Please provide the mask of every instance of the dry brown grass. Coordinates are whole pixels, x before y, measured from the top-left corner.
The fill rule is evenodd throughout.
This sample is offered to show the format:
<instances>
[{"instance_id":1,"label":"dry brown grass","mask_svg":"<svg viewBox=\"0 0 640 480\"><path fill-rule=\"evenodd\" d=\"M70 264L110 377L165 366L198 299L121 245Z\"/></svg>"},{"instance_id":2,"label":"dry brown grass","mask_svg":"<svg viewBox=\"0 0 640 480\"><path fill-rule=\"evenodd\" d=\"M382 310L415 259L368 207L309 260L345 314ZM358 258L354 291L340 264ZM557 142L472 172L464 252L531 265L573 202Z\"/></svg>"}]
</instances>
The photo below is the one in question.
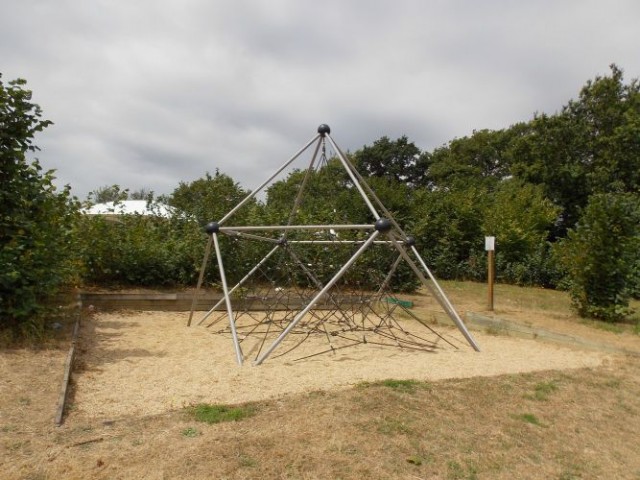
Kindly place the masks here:
<instances>
[{"instance_id":1,"label":"dry brown grass","mask_svg":"<svg viewBox=\"0 0 640 480\"><path fill-rule=\"evenodd\" d=\"M576 478L640 478L640 358L622 357L603 367L428 382L374 382L336 391L313 391L250 404L256 414L238 422L210 424L197 422L184 409L153 416L123 416L107 419L72 415L60 429L52 426L66 349L39 351L0 351L0 479L81 479L268 478L317 479L404 478L480 479L545 478L567 479ZM539 306L533 292L530 301L508 292L514 305L496 304L504 316L548 326L561 322L572 331L576 329L605 341L615 340L640 349L638 335L606 331L571 320L569 309Z\"/></svg>"},{"instance_id":2,"label":"dry brown grass","mask_svg":"<svg viewBox=\"0 0 640 480\"><path fill-rule=\"evenodd\" d=\"M640 456L637 449L640 427L640 385L637 360L628 359L604 368L456 380L414 384L412 389L394 388L377 383L339 392L316 392L255 404L256 415L236 423L200 424L182 411L151 417L123 417L110 424L90 420L56 429L30 415L2 430L1 477L41 479L74 478L411 478L639 478Z\"/></svg>"}]
</instances>

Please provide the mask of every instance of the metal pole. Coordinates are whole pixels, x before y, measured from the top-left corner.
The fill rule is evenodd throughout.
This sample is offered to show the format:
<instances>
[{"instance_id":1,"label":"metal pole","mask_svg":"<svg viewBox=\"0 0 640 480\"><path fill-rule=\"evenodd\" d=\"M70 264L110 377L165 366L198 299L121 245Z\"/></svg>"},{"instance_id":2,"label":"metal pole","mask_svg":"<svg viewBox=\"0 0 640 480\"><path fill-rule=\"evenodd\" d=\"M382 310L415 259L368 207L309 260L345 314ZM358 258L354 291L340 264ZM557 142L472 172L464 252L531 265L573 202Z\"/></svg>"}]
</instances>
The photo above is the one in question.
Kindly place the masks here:
<instances>
[{"instance_id":1,"label":"metal pole","mask_svg":"<svg viewBox=\"0 0 640 480\"><path fill-rule=\"evenodd\" d=\"M221 219L217 224L221 225L246 203L260 192L268 184L303 153L314 141L321 137L321 134L317 134L303 147L286 162L267 180L255 189L236 206Z\"/></svg>"},{"instance_id":2,"label":"metal pole","mask_svg":"<svg viewBox=\"0 0 640 480\"><path fill-rule=\"evenodd\" d=\"M350 229L357 230L371 230L375 227L371 224L326 224L324 225L284 225L244 226L222 227L218 230L223 233L231 231L243 232L246 231L256 231L301 230L327 230L332 228L336 230L346 230Z\"/></svg>"},{"instance_id":3,"label":"metal pole","mask_svg":"<svg viewBox=\"0 0 640 480\"><path fill-rule=\"evenodd\" d=\"M437 293L435 296L438 301L449 315L468 342L474 349L479 352L480 348L471 334L468 330L443 291L435 278L419 254L415 246L411 246L412 251L429 277L435 288ZM424 281L422 282L432 291L434 290ZM424 276L420 275L424 280ZM403 247L397 246L401 249ZM414 263L411 261L410 265Z\"/></svg>"},{"instance_id":4,"label":"metal pole","mask_svg":"<svg viewBox=\"0 0 640 480\"><path fill-rule=\"evenodd\" d=\"M235 323L233 316L232 306L231 305L230 294L228 290L224 268L218 240L216 233L212 233L213 240L222 283L230 326L238 365L242 366L243 360L243 355L238 341Z\"/></svg>"},{"instance_id":5,"label":"metal pole","mask_svg":"<svg viewBox=\"0 0 640 480\"><path fill-rule=\"evenodd\" d=\"M392 267L381 285L376 295L378 297L380 297L384 291L385 291L389 284L393 275L394 274L402 259L402 255L399 255L392 266Z\"/></svg>"},{"instance_id":6,"label":"metal pole","mask_svg":"<svg viewBox=\"0 0 640 480\"><path fill-rule=\"evenodd\" d=\"M367 240L287 240L288 245L297 244L309 244L340 245L344 245L363 244ZM381 240L373 242L374 244L381 245L390 245L394 242L387 240ZM398 243L405 243L399 240Z\"/></svg>"},{"instance_id":7,"label":"metal pole","mask_svg":"<svg viewBox=\"0 0 640 480\"><path fill-rule=\"evenodd\" d=\"M377 195L358 171L353 164L343 152L338 148L338 152L344 157L346 162L355 176L358 178L361 184L367 191L371 197L376 203L382 211L385 216L388 220L392 222L395 227L402 235L406 237L406 234L396 221L392 214L386 208Z\"/></svg>"},{"instance_id":8,"label":"metal pole","mask_svg":"<svg viewBox=\"0 0 640 480\"><path fill-rule=\"evenodd\" d=\"M212 240L210 236L206 245L205 252L199 275L199 277L196 290L193 297L192 302L189 318L186 326L190 326L194 312L197 300L197 297L202 284L205 272L206 266L210 255Z\"/></svg>"},{"instance_id":9,"label":"metal pole","mask_svg":"<svg viewBox=\"0 0 640 480\"><path fill-rule=\"evenodd\" d=\"M308 168L307 169L302 183L299 188L295 201L288 220L287 225L291 225L293 222L297 214L297 211L302 200L303 194L312 171L316 160L319 149L322 144L323 140L322 139L318 141L314 152Z\"/></svg>"},{"instance_id":10,"label":"metal pole","mask_svg":"<svg viewBox=\"0 0 640 480\"><path fill-rule=\"evenodd\" d=\"M272 344L256 361L256 365L260 365L272 352L276 348L295 326L309 311L345 273L357 259L370 245L379 234L379 231L376 230L367 241L365 244L363 244L349 260L324 287L307 305L302 311L300 311L292 321Z\"/></svg>"},{"instance_id":11,"label":"metal pole","mask_svg":"<svg viewBox=\"0 0 640 480\"><path fill-rule=\"evenodd\" d=\"M278 243L279 239L272 238L268 237L261 237L261 236L244 233L239 232L225 228L220 230L221 232L230 237L235 238L241 237L253 240L257 240L272 243Z\"/></svg>"}]
</instances>

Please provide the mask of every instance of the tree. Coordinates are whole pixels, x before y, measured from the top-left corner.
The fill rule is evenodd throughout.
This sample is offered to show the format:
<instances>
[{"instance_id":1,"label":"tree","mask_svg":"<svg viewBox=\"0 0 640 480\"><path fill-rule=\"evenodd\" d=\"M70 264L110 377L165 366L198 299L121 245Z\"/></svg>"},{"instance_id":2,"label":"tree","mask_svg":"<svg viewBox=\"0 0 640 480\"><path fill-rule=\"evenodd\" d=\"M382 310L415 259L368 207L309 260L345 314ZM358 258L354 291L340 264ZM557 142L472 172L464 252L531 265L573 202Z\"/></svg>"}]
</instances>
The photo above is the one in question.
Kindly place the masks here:
<instances>
[{"instance_id":1,"label":"tree","mask_svg":"<svg viewBox=\"0 0 640 480\"><path fill-rule=\"evenodd\" d=\"M152 202L154 198L154 191L147 188L143 187L139 189L130 193L128 198L131 200L144 200L148 202Z\"/></svg>"},{"instance_id":2,"label":"tree","mask_svg":"<svg viewBox=\"0 0 640 480\"><path fill-rule=\"evenodd\" d=\"M624 84L622 71L616 65L611 65L611 75L590 81L582 88L578 100L571 101L556 115L537 115L514 139L508 153L512 163L512 174L528 182L544 186L546 196L563 209L556 230L556 236L564 236L567 230L574 227L592 195L602 193L638 192L640 181L640 85L637 79L628 84Z\"/></svg>"},{"instance_id":3,"label":"tree","mask_svg":"<svg viewBox=\"0 0 640 480\"><path fill-rule=\"evenodd\" d=\"M505 153L509 144L523 127L519 124L505 130L494 131L485 129L473 132L471 136L452 140L445 146L436 149L429 155L428 168L424 178L423 185L435 188L462 186L473 184L484 184L493 185L510 175L508 158Z\"/></svg>"},{"instance_id":4,"label":"tree","mask_svg":"<svg viewBox=\"0 0 640 480\"><path fill-rule=\"evenodd\" d=\"M318 224L337 223L351 223L366 222L369 212L364 202L355 188L342 164L334 157L318 170L294 170L286 178L271 185L267 192L266 209L268 213L270 223L286 223L292 211L301 189L303 188L296 214L298 223L314 223Z\"/></svg>"},{"instance_id":5,"label":"tree","mask_svg":"<svg viewBox=\"0 0 640 480\"><path fill-rule=\"evenodd\" d=\"M640 196L631 194L598 194L591 197L582 217L576 227L568 232L568 237L555 246L555 254L566 273L573 305L581 316L590 317L608 321L620 320L628 314L628 301L637 280L634 269L640 257Z\"/></svg>"},{"instance_id":6,"label":"tree","mask_svg":"<svg viewBox=\"0 0 640 480\"><path fill-rule=\"evenodd\" d=\"M53 171L43 172L38 160L29 160L26 155L37 151L38 147L33 144L33 136L53 123L47 120L41 120L42 113L39 106L31 102L32 93L25 88L26 81L19 79L3 85L0 74L0 158L2 167L0 174L0 260L0 327L38 336L43 330L43 313L46 309L46 304L73 275L74 250L72 241L74 224L77 218L78 203L71 195L68 186L59 192L53 184Z\"/></svg>"},{"instance_id":7,"label":"tree","mask_svg":"<svg viewBox=\"0 0 640 480\"><path fill-rule=\"evenodd\" d=\"M240 187L240 185L227 175L223 174L216 170L213 176L207 172L205 176L189 183L181 182L167 200L170 205L193 217L203 226L209 222L219 220L242 200L248 193ZM247 208L238 214L246 216Z\"/></svg>"},{"instance_id":8,"label":"tree","mask_svg":"<svg viewBox=\"0 0 640 480\"><path fill-rule=\"evenodd\" d=\"M122 189L119 185L116 184L112 185L107 185L100 187L94 191L90 192L88 195L88 201L93 204L117 202L125 201L129 199L129 189Z\"/></svg>"},{"instance_id":9,"label":"tree","mask_svg":"<svg viewBox=\"0 0 640 480\"><path fill-rule=\"evenodd\" d=\"M374 142L372 146L366 146L353 154L353 158L359 170L364 174L369 176L390 178L413 186L421 180L424 169L420 162L421 152L405 135L392 142L388 137L384 136Z\"/></svg>"},{"instance_id":10,"label":"tree","mask_svg":"<svg viewBox=\"0 0 640 480\"><path fill-rule=\"evenodd\" d=\"M500 181L492 192L488 193L482 222L484 235L495 236L498 243L496 254L496 270L500 281L517 284L554 286L557 279L557 272L550 258L548 240L550 232L558 215L559 208L545 197L542 186L525 183L518 179L511 178Z\"/></svg>"},{"instance_id":11,"label":"tree","mask_svg":"<svg viewBox=\"0 0 640 480\"><path fill-rule=\"evenodd\" d=\"M170 205L178 210L187 219L197 224L204 239L204 227L208 222L219 221L242 201L249 194L229 176L216 170L213 176L208 173L204 177L189 183L182 182L166 200ZM258 261L261 251L242 247L238 242L225 235L220 235L220 241L223 257L235 259L224 267L229 282L237 281ZM240 208L230 219L228 225L257 223L262 216L262 210L260 205L253 199ZM207 281L212 282L218 281L217 267L213 264L207 268Z\"/></svg>"},{"instance_id":12,"label":"tree","mask_svg":"<svg viewBox=\"0 0 640 480\"><path fill-rule=\"evenodd\" d=\"M477 257L482 250L484 239L482 228L482 221L487 195L486 188L469 184L468 188L431 190L424 188L417 190L413 198L411 221L407 229L408 234L414 236L417 241L417 247L430 267L441 277L447 279L465 279L477 277L469 260Z\"/></svg>"}]
</instances>

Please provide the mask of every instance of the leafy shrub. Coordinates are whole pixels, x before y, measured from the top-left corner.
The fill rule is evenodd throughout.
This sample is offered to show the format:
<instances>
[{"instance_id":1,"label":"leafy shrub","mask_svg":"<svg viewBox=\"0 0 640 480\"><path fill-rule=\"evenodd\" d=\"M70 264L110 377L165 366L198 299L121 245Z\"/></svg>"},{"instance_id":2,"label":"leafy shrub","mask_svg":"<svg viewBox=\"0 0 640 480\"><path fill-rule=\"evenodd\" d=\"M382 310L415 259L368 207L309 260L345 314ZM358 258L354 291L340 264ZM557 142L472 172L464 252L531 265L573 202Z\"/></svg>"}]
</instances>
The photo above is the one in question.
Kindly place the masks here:
<instances>
[{"instance_id":1,"label":"leafy shrub","mask_svg":"<svg viewBox=\"0 0 640 480\"><path fill-rule=\"evenodd\" d=\"M96 215L82 218L79 239L84 268L83 276L86 282L93 284L109 285L168 286L180 286L194 284L197 277L197 272L204 253L205 238L201 229L195 222L184 219L137 215L121 215L116 218Z\"/></svg>"},{"instance_id":2,"label":"leafy shrub","mask_svg":"<svg viewBox=\"0 0 640 480\"><path fill-rule=\"evenodd\" d=\"M502 255L500 251L497 252L496 259L496 268L498 280L505 283L523 286L541 286L547 288L556 288L560 283L562 278L562 274L551 252L551 243L545 242L540 244L536 251L525 256L518 261L508 262Z\"/></svg>"},{"instance_id":3,"label":"leafy shrub","mask_svg":"<svg viewBox=\"0 0 640 480\"><path fill-rule=\"evenodd\" d=\"M0 81L0 159L2 166L0 173L0 204L2 208L0 218L0 327L32 336L39 336L43 330L43 315L47 310L47 303L58 293L60 288L72 280L75 266L74 246L72 241L78 206L68 187L59 192L53 184L54 177L52 171L43 172L38 160L29 161L26 153L38 150L32 143L34 134L50 125L51 121L41 120L41 109L31 102L31 91L24 89L26 81L17 79L6 86Z\"/></svg>"},{"instance_id":4,"label":"leafy shrub","mask_svg":"<svg viewBox=\"0 0 640 480\"><path fill-rule=\"evenodd\" d=\"M591 197L580 221L575 229L569 231L567 238L557 244L555 254L566 273L569 290L573 304L580 315L608 321L617 321L629 314L628 301L637 281L637 273L635 269L638 263L640 240L640 199L637 195L627 194L599 194Z\"/></svg>"}]
</instances>

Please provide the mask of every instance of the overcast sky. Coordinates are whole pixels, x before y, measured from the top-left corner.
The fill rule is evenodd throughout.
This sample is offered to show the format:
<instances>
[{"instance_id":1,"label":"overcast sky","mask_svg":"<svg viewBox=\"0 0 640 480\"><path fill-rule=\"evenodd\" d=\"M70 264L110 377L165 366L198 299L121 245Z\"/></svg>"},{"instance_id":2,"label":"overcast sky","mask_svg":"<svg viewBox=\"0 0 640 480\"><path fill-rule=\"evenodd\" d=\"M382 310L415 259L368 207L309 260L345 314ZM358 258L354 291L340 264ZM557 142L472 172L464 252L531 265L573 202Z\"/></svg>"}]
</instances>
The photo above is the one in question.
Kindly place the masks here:
<instances>
[{"instance_id":1,"label":"overcast sky","mask_svg":"<svg viewBox=\"0 0 640 480\"><path fill-rule=\"evenodd\" d=\"M80 200L97 187L116 184L135 190L143 187L159 193L171 193L180 181L192 181L218 169L249 189L255 188L314 135L319 124L329 123L334 139L343 150L355 151L385 135L393 139L406 135L422 150L430 150L480 129L500 129L531 118L535 112L553 113L577 95L588 79L608 74L611 62L623 69L626 81L640 77L640 3L636 0L509 1L505 0L323 0L0 0L0 69L4 82L24 77L46 117L55 123L35 139L42 151L37 155L44 167L56 169L59 184L69 184Z\"/></svg>"}]
</instances>

